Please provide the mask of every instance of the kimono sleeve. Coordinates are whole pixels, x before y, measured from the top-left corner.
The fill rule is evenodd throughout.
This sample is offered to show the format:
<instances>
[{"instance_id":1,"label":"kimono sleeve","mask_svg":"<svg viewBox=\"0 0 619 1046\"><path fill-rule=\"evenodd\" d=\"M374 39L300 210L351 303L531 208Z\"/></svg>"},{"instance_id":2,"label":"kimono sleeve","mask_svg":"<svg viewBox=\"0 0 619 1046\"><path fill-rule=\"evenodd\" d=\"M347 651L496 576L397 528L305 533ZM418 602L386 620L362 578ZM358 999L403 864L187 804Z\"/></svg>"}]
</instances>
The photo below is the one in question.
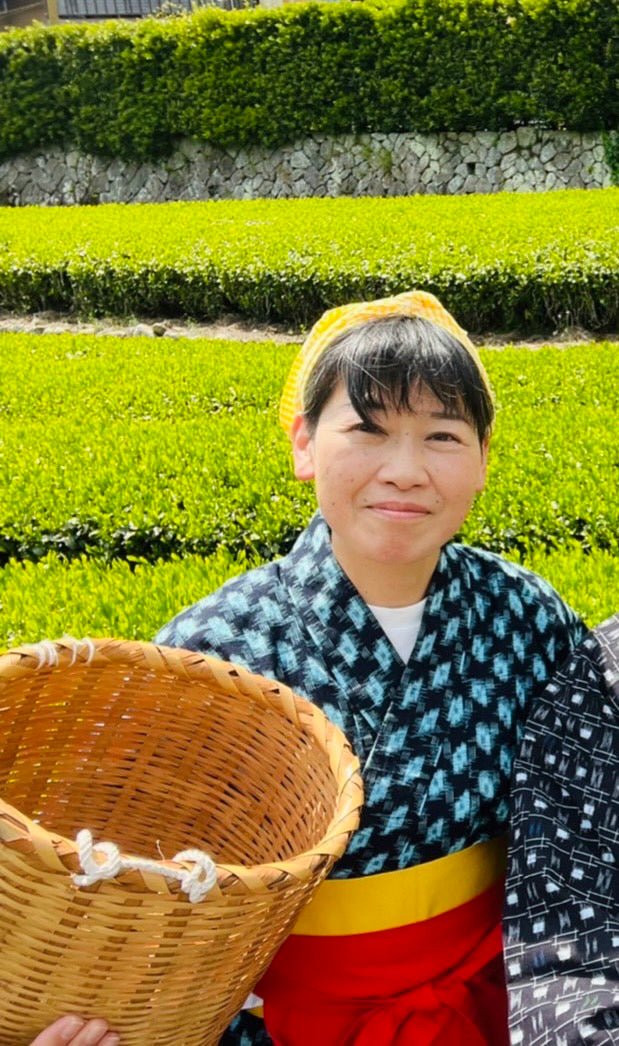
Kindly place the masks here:
<instances>
[{"instance_id":1,"label":"kimono sleeve","mask_svg":"<svg viewBox=\"0 0 619 1046\"><path fill-rule=\"evenodd\" d=\"M272 1041L261 1019L248 1012L242 1012L231 1024L220 1040L219 1046L272 1046Z\"/></svg>"},{"instance_id":2,"label":"kimono sleeve","mask_svg":"<svg viewBox=\"0 0 619 1046\"><path fill-rule=\"evenodd\" d=\"M179 613L160 629L155 638L155 643L192 650L242 664L250 671L272 676L274 654L273 621L259 609L262 602L268 600L282 619L281 594L276 564L268 564L229 580L220 588Z\"/></svg>"},{"instance_id":3,"label":"kimono sleeve","mask_svg":"<svg viewBox=\"0 0 619 1046\"><path fill-rule=\"evenodd\" d=\"M533 708L514 765L512 827L505 912L505 953L513 1043L553 1044L557 1042L602 1044L619 1042L619 1011L617 1007L616 972L619 948L616 911L619 829L614 802L619 756L619 614L587 636L555 676Z\"/></svg>"}]
</instances>

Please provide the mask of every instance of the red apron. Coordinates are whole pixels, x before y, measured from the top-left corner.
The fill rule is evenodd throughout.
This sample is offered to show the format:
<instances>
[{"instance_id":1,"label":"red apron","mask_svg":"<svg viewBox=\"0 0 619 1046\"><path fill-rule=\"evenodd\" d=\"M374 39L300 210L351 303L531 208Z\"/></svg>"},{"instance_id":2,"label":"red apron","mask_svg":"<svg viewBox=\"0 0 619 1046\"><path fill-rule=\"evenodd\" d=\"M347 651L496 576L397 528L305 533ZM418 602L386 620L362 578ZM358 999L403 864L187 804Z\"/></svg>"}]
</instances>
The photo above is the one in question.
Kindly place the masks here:
<instances>
[{"instance_id":1,"label":"red apron","mask_svg":"<svg viewBox=\"0 0 619 1046\"><path fill-rule=\"evenodd\" d=\"M502 955L501 920L503 897L504 841L493 840L416 868L353 880L329 880L323 883L255 989L264 999L265 1025L276 1046L486 1046L508 1046L507 1007Z\"/></svg>"}]
</instances>

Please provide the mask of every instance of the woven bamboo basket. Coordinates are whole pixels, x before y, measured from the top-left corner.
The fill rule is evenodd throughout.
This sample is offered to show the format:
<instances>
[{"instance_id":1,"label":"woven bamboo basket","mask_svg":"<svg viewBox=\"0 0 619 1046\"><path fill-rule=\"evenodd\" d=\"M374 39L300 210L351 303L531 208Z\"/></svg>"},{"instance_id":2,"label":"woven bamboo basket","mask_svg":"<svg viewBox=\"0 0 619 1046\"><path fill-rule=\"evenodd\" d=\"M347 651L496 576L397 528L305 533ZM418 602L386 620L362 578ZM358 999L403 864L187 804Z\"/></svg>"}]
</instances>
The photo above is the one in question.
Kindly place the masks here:
<instances>
[{"instance_id":1,"label":"woven bamboo basket","mask_svg":"<svg viewBox=\"0 0 619 1046\"><path fill-rule=\"evenodd\" d=\"M18 648L0 658L0 1045L21 1046L65 1012L104 1017L121 1033L122 1046L208 1046L217 1042L292 926L298 914L345 847L358 822L363 791L356 761L342 733L316 708L284 686L204 655L139 642L63 640Z\"/></svg>"}]
</instances>

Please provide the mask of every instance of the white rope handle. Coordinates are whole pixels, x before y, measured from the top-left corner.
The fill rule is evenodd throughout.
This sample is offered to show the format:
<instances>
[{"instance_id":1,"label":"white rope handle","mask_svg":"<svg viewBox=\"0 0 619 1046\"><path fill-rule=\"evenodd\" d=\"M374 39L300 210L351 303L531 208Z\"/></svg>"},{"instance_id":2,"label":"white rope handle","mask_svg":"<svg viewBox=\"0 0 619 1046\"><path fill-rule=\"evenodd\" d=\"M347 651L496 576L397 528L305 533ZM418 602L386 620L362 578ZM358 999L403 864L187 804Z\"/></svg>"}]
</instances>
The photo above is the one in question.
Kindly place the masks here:
<instances>
[{"instance_id":1,"label":"white rope handle","mask_svg":"<svg viewBox=\"0 0 619 1046\"><path fill-rule=\"evenodd\" d=\"M20 649L37 658L37 669L48 667L57 667L59 663L59 652L55 642L50 640L43 640L36 644L24 644ZM62 637L61 642L71 648L72 654L70 666L74 664L77 658L85 647L87 664L91 663L96 651L93 641L87 637L80 640L67 635Z\"/></svg>"},{"instance_id":2,"label":"white rope handle","mask_svg":"<svg viewBox=\"0 0 619 1046\"><path fill-rule=\"evenodd\" d=\"M97 882L114 878L123 872L135 870L162 875L166 878L180 882L181 890L187 894L190 902L196 903L202 900L217 882L217 874L215 862L205 852L195 849L190 849L177 853L172 860L176 862L188 861L193 863L193 869L172 869L162 866L159 862L143 858L123 858L117 846L110 842L93 843L92 834L88 829L81 829L76 838L80 862L84 875L72 874L73 881L79 887L92 885ZM94 853L104 854L106 860L100 864L95 860Z\"/></svg>"}]
</instances>

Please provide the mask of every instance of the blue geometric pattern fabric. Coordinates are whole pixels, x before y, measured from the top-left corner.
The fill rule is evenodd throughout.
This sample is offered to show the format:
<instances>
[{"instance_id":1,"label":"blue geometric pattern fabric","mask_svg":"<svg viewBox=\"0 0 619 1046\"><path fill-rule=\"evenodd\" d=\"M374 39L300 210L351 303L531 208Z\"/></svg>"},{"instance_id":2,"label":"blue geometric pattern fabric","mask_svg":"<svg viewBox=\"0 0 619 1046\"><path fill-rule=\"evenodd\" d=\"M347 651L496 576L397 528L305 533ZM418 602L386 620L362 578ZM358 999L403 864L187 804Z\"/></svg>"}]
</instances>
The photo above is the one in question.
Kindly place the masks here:
<instances>
[{"instance_id":1,"label":"blue geometric pattern fabric","mask_svg":"<svg viewBox=\"0 0 619 1046\"><path fill-rule=\"evenodd\" d=\"M499 835L506 829L513 754L532 701L540 695L557 667L586 633L583 624L547 583L534 574L491 553L456 544L444 547L427 594L420 630L408 664L403 663L373 615L333 556L328 527L318 512L286 558L229 581L221 589L178 615L156 636L159 643L193 649L234 661L257 673L279 680L317 704L345 733L361 761L366 797L361 824L347 851L331 873L334 878L359 877L411 867ZM235 1020L221 1040L221 1046L266 1046L271 1042L262 1022L245 1012Z\"/></svg>"},{"instance_id":2,"label":"blue geometric pattern fabric","mask_svg":"<svg viewBox=\"0 0 619 1046\"><path fill-rule=\"evenodd\" d=\"M589 635L535 703L514 767L513 824L505 917L507 974L510 985L510 1021L513 1046L607 1046L619 1044L619 884L617 870L619 859L618 759L619 755L619 618L618 614Z\"/></svg>"},{"instance_id":3,"label":"blue geometric pattern fabric","mask_svg":"<svg viewBox=\"0 0 619 1046\"><path fill-rule=\"evenodd\" d=\"M239 663L251 670L282 681L321 707L343 730L361 761L366 795L362 824L333 877L363 876L400 869L440 857L501 833L506 828L513 753L532 699L541 693L554 671L585 632L581 622L543 579L490 553L455 544L445 546L429 589L419 634L409 662L404 665L376 619L333 557L328 527L318 514L287 557L228 582L223 588L177 616L156 638L161 643L205 651Z\"/></svg>"}]
</instances>

